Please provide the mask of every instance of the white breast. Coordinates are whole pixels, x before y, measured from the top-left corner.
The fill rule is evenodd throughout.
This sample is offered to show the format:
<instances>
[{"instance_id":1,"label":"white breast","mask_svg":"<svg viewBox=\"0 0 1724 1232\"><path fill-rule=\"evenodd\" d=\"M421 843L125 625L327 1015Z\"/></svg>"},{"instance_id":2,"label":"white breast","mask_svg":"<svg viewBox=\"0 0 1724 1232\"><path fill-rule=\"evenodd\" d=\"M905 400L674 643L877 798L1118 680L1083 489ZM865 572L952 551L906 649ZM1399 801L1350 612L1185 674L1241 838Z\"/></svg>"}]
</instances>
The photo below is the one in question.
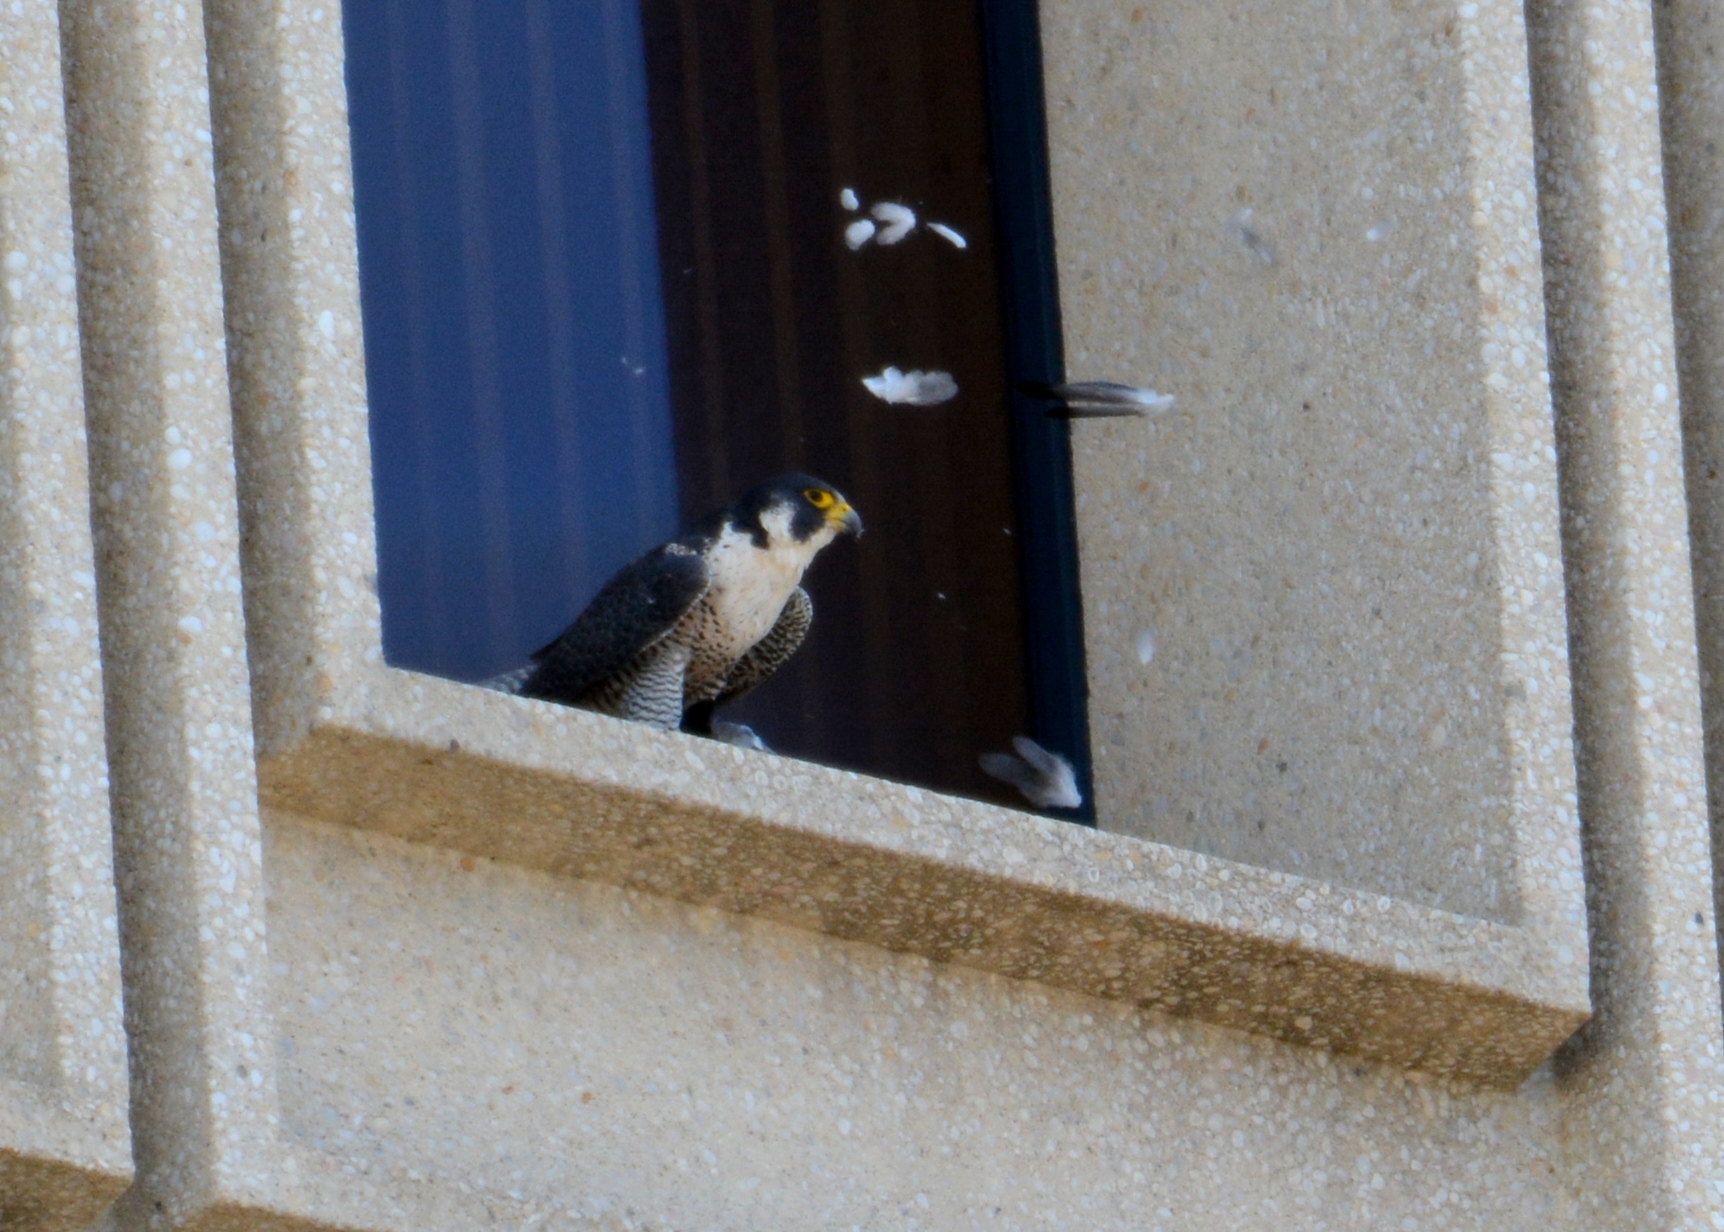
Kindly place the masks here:
<instances>
[{"instance_id":1,"label":"white breast","mask_svg":"<svg viewBox=\"0 0 1724 1232\"><path fill-rule=\"evenodd\" d=\"M796 589L813 557L832 535L823 531L801 545L774 535L778 546L758 547L749 535L726 526L709 555L710 586L706 600L721 626L728 656L739 657L769 632L792 592Z\"/></svg>"}]
</instances>

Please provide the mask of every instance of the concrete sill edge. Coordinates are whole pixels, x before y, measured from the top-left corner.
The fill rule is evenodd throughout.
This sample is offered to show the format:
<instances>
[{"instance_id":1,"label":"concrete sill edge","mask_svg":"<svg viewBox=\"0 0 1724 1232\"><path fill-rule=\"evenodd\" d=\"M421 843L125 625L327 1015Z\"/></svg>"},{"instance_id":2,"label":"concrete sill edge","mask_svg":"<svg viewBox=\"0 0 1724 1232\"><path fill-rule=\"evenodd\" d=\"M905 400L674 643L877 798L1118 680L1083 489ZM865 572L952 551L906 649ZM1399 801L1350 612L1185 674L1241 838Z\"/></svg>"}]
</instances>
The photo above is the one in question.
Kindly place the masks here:
<instances>
[{"instance_id":1,"label":"concrete sill edge","mask_svg":"<svg viewBox=\"0 0 1724 1232\"><path fill-rule=\"evenodd\" d=\"M369 666L294 744L259 765L263 806L557 874L626 886L1024 980L1028 979L1476 1086L1516 1087L1590 1016L1589 997L1538 930L1477 919L862 775L693 738L393 669Z\"/></svg>"}]
</instances>

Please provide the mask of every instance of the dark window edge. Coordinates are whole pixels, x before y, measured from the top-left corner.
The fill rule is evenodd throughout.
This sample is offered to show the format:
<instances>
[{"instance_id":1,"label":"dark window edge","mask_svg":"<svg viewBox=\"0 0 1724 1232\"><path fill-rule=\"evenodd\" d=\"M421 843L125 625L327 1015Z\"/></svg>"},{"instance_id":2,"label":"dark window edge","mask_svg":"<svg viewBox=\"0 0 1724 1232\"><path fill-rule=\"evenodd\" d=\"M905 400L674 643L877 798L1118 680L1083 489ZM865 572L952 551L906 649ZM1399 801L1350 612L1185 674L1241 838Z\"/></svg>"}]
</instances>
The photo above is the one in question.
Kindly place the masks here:
<instances>
[{"instance_id":1,"label":"dark window edge","mask_svg":"<svg viewBox=\"0 0 1724 1232\"><path fill-rule=\"evenodd\" d=\"M981 7L1002 295L1010 375L1013 454L1020 534L1028 678L1034 739L1071 760L1084 798L1082 807L1058 815L1095 825L1080 569L1068 422L1047 417L1044 403L1028 398L1016 388L1023 381L1055 383L1064 380L1064 357L1051 198L1038 0L983 0Z\"/></svg>"}]
</instances>

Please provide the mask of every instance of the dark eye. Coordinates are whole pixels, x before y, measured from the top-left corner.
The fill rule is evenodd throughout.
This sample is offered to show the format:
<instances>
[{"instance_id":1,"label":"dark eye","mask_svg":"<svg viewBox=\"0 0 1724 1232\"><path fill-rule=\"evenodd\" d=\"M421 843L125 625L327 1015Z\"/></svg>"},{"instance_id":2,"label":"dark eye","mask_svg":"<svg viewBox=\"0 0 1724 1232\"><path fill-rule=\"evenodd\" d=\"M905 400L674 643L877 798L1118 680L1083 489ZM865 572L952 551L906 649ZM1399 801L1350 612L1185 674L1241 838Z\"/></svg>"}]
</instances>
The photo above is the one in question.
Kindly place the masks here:
<instances>
[{"instance_id":1,"label":"dark eye","mask_svg":"<svg viewBox=\"0 0 1724 1232\"><path fill-rule=\"evenodd\" d=\"M834 502L834 497L832 493L822 489L810 488L804 490L804 496L815 508L823 510L831 506Z\"/></svg>"}]
</instances>

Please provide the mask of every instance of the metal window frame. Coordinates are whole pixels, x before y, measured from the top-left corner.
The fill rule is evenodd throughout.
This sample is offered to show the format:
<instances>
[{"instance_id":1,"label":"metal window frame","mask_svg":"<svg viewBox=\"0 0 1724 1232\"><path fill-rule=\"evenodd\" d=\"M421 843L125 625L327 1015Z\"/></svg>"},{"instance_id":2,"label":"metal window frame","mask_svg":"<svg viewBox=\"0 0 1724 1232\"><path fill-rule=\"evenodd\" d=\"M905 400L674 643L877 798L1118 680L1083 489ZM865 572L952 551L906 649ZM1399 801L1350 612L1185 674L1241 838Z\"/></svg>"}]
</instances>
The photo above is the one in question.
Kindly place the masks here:
<instances>
[{"instance_id":1,"label":"metal window frame","mask_svg":"<svg viewBox=\"0 0 1724 1232\"><path fill-rule=\"evenodd\" d=\"M1039 9L1036 0L981 0L1003 306L1011 380L1012 433L1021 534L1020 546L1028 678L1035 739L1071 759L1085 801L1068 819L1096 825L1087 704L1088 692L1069 421L1047 417L1044 405L1025 396L1018 387L1024 381L1056 383L1064 380L1064 353L1050 183Z\"/></svg>"}]
</instances>

